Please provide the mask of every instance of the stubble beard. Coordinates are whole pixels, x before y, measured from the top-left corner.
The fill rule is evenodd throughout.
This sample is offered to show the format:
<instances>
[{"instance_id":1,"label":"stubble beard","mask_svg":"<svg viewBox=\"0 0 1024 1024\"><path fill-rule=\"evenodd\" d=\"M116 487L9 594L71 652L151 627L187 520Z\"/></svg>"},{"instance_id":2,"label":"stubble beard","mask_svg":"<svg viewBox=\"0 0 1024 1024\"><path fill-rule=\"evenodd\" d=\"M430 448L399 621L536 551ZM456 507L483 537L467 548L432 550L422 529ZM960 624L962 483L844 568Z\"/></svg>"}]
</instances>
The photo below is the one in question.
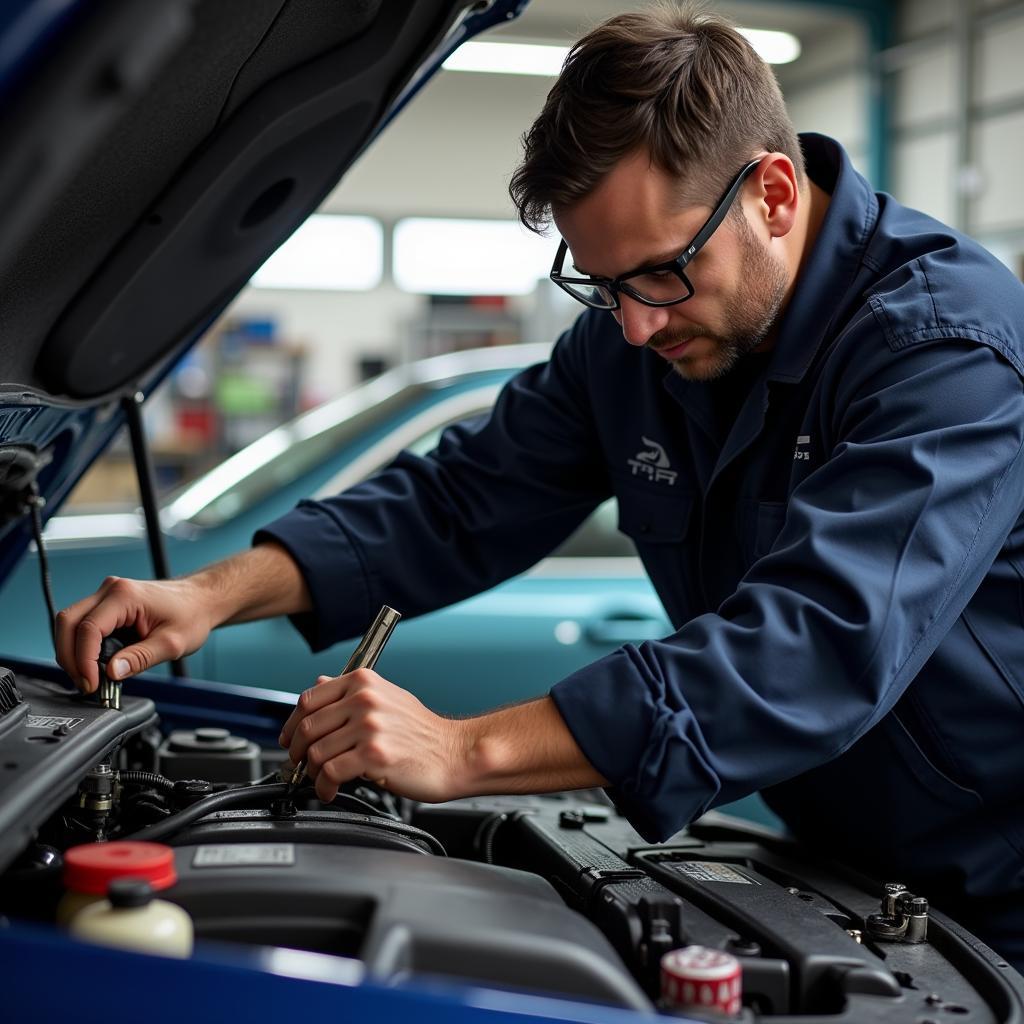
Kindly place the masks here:
<instances>
[{"instance_id":1,"label":"stubble beard","mask_svg":"<svg viewBox=\"0 0 1024 1024\"><path fill-rule=\"evenodd\" d=\"M647 345L655 349L668 349L690 339L699 337L712 341L715 347L710 354L686 355L672 361L673 369L685 379L696 381L710 381L722 378L734 368L741 358L762 344L778 322L788 284L785 268L770 255L754 234L745 218L741 216L735 220L741 248L741 292L726 311L721 330L714 331L703 325L694 325L682 331L662 330L652 336Z\"/></svg>"}]
</instances>

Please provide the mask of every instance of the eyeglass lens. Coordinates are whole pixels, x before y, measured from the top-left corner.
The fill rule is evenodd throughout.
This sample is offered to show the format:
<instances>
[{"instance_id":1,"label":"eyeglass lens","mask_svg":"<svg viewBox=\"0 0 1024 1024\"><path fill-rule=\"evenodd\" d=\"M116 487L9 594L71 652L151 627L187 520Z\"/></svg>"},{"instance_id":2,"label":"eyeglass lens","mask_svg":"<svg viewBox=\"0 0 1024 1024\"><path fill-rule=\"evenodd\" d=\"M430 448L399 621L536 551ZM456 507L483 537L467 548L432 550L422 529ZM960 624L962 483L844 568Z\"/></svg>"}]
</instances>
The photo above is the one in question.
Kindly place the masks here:
<instances>
[{"instance_id":1,"label":"eyeglass lens","mask_svg":"<svg viewBox=\"0 0 1024 1024\"><path fill-rule=\"evenodd\" d=\"M677 271L671 270L646 272L621 279L620 284L626 292L634 297L657 304L666 304L684 300L692 294ZM584 282L574 283L564 280L559 283L576 298L588 305L604 308L614 308L617 304L616 296L610 288L600 284Z\"/></svg>"}]
</instances>

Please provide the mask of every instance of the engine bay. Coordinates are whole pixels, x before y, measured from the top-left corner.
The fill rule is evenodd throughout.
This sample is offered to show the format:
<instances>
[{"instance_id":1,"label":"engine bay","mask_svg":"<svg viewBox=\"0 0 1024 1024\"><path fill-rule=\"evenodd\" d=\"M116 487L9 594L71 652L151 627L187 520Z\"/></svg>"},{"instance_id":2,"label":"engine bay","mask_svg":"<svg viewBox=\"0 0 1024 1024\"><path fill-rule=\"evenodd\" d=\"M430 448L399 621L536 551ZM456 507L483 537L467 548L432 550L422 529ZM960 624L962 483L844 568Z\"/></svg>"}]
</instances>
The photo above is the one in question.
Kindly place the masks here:
<instances>
[{"instance_id":1,"label":"engine bay","mask_svg":"<svg viewBox=\"0 0 1024 1024\"><path fill-rule=\"evenodd\" d=\"M731 953L742 965L743 1018L842 1018L936 1024L961 1016L976 1024L1016 1020L1024 1007L1019 976L993 952L918 895L815 858L791 840L738 819L710 813L660 846L645 842L599 791L533 796L484 797L431 805L399 799L367 782L350 784L327 806L305 787L289 802L279 773L284 759L239 694L230 713L212 706L209 724L198 724L171 703L181 683L161 683L149 697L140 683L111 708L66 688L58 679L0 669L0 914L8 920L52 924L63 893L63 857L70 847L128 839L157 841L172 847L177 881L160 896L184 909L194 922L196 941L306 950L336 959L339 972L388 984L436 979L610 1005L650 1013L660 1009L661 959L669 951L693 944Z\"/></svg>"}]
</instances>

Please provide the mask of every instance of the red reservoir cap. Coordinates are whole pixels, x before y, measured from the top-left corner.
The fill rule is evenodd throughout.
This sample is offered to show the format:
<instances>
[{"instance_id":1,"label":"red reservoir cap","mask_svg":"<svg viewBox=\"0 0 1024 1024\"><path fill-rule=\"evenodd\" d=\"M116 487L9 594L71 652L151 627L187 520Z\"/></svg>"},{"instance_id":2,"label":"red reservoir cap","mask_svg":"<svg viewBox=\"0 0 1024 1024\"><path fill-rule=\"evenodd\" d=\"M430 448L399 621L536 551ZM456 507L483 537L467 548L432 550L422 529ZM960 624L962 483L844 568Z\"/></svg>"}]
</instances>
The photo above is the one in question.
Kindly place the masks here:
<instances>
[{"instance_id":1,"label":"red reservoir cap","mask_svg":"<svg viewBox=\"0 0 1024 1024\"><path fill-rule=\"evenodd\" d=\"M150 883L154 891L171 887L177 880L172 847L162 844L138 841L112 841L110 842L78 845L67 850L64 856L63 880L66 888L83 893L105 895L109 884L112 880L125 877L142 879Z\"/></svg>"},{"instance_id":2,"label":"red reservoir cap","mask_svg":"<svg viewBox=\"0 0 1024 1024\"><path fill-rule=\"evenodd\" d=\"M661 989L663 998L672 1007L697 1009L732 1016L738 1014L741 1008L742 983L740 962L736 957L722 951L701 946L690 946L665 953L661 960Z\"/></svg>"}]
</instances>

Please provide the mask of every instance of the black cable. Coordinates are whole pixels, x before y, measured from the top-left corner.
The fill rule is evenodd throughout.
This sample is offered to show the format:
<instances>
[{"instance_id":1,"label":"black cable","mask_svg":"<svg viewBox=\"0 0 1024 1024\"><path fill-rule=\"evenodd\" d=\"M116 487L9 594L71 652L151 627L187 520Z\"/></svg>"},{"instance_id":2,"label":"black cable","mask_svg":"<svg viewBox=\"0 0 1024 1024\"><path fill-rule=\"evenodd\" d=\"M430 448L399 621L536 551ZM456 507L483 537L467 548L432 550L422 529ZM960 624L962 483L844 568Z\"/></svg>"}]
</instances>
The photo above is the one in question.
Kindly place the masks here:
<instances>
[{"instance_id":1,"label":"black cable","mask_svg":"<svg viewBox=\"0 0 1024 1024\"><path fill-rule=\"evenodd\" d=\"M212 794L201 799L162 822L147 827L121 839L154 841L177 831L204 816L218 811L230 809L256 800L262 802L276 796L284 796L287 788L285 784L280 784L257 787L247 786Z\"/></svg>"},{"instance_id":2,"label":"black cable","mask_svg":"<svg viewBox=\"0 0 1024 1024\"><path fill-rule=\"evenodd\" d=\"M497 832L503 824L509 820L510 816L507 812L498 811L491 814L481 822L474 836L473 847L486 863L494 864L494 842Z\"/></svg>"},{"instance_id":3,"label":"black cable","mask_svg":"<svg viewBox=\"0 0 1024 1024\"><path fill-rule=\"evenodd\" d=\"M48 609L51 637L56 655L56 611L53 596L51 579L48 560L44 542L41 515L41 510L46 501L40 496L35 483L33 482L27 502L29 508L35 542L37 547L44 597Z\"/></svg>"},{"instance_id":4,"label":"black cable","mask_svg":"<svg viewBox=\"0 0 1024 1024\"><path fill-rule=\"evenodd\" d=\"M143 823L152 823L166 819L172 812L166 807L154 802L146 791L135 796L124 798L121 803L122 818L143 819Z\"/></svg>"},{"instance_id":5,"label":"black cable","mask_svg":"<svg viewBox=\"0 0 1024 1024\"><path fill-rule=\"evenodd\" d=\"M331 803L335 805L340 801L356 806L366 813L389 820L402 820L395 815L380 808L376 807L369 802L353 794L339 791Z\"/></svg>"},{"instance_id":6,"label":"black cable","mask_svg":"<svg viewBox=\"0 0 1024 1024\"><path fill-rule=\"evenodd\" d=\"M169 792L173 792L175 785L174 781L164 776L152 772L137 770L125 770L118 773L119 782L152 786Z\"/></svg>"},{"instance_id":7,"label":"black cable","mask_svg":"<svg viewBox=\"0 0 1024 1024\"><path fill-rule=\"evenodd\" d=\"M250 803L255 799L261 802L285 798L289 792L289 786L284 783L256 786L248 785L208 796L162 821L146 827L119 839L154 841L175 833L207 815ZM387 818L378 817L371 822L359 823L398 833L406 838L425 842L436 855L447 856L444 846L431 834L410 825Z\"/></svg>"},{"instance_id":8,"label":"black cable","mask_svg":"<svg viewBox=\"0 0 1024 1024\"><path fill-rule=\"evenodd\" d=\"M400 815L375 806L370 802L354 794L339 791L332 802L333 805L340 800L356 805L364 812L391 820L403 821ZM262 777L255 782L249 786L264 786L280 779L279 772L275 770Z\"/></svg>"}]
</instances>

